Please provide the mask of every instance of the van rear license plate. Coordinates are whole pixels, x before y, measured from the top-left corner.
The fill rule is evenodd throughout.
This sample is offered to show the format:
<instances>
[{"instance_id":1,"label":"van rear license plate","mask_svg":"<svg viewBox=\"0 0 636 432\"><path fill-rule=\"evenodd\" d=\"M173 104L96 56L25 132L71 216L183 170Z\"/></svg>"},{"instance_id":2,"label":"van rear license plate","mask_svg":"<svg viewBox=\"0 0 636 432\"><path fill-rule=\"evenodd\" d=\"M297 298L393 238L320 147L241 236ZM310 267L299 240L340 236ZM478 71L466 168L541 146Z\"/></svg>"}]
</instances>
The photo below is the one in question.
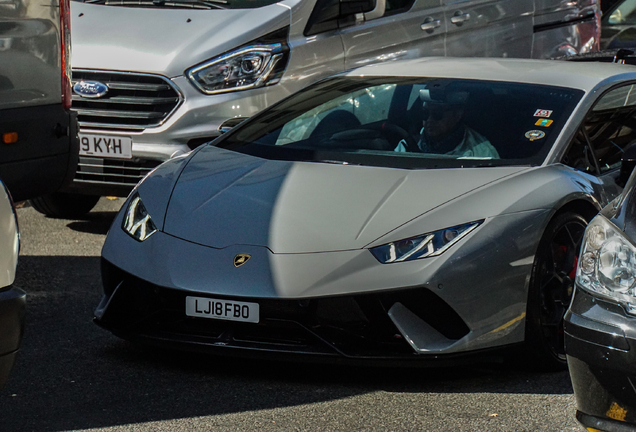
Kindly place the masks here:
<instances>
[{"instance_id":1,"label":"van rear license plate","mask_svg":"<svg viewBox=\"0 0 636 432\"><path fill-rule=\"evenodd\" d=\"M257 303L232 301L188 296L186 299L186 316L198 317L255 323L259 323L259 304Z\"/></svg>"},{"instance_id":2,"label":"van rear license plate","mask_svg":"<svg viewBox=\"0 0 636 432\"><path fill-rule=\"evenodd\" d=\"M80 143L80 149L79 154L83 156L94 156L104 158L113 158L128 159L132 158L132 141L131 137L99 135L87 134L79 133Z\"/></svg>"}]
</instances>

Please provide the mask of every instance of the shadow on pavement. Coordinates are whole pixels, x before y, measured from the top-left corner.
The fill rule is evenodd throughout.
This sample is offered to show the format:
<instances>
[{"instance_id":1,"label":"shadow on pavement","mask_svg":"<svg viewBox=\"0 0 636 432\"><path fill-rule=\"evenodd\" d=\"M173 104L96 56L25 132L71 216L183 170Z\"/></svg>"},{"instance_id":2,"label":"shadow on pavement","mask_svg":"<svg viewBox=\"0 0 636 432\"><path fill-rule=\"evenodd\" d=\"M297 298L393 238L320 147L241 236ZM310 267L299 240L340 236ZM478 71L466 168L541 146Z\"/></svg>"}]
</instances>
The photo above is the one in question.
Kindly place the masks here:
<instances>
[{"instance_id":1,"label":"shadow on pavement","mask_svg":"<svg viewBox=\"0 0 636 432\"><path fill-rule=\"evenodd\" d=\"M203 355L141 348L116 338L92 323L93 310L101 295L98 257L67 256L63 257L26 256L20 258L16 285L24 287L28 293L28 309L26 331L23 347L8 383L0 392L0 429L8 431L43 431L78 430L155 421L244 412L329 401L377 391L424 393L495 393L570 394L572 390L567 372L552 374L538 374L499 365L479 365L459 368L411 369L346 367L240 360Z\"/></svg>"},{"instance_id":2,"label":"shadow on pavement","mask_svg":"<svg viewBox=\"0 0 636 432\"><path fill-rule=\"evenodd\" d=\"M74 222L68 222L67 227L75 231L85 233L106 235L113 221L117 215L117 212L97 212L93 211L86 215L85 220L72 221Z\"/></svg>"}]
</instances>

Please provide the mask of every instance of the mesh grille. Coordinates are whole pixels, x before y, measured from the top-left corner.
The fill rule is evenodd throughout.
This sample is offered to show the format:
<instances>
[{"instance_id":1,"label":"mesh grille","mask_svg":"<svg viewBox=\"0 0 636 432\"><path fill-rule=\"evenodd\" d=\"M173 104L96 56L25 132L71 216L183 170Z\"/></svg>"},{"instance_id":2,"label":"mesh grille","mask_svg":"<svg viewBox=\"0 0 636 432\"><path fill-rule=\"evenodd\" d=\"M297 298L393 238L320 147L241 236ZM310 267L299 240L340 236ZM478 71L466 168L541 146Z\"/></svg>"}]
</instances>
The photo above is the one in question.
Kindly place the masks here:
<instances>
[{"instance_id":1,"label":"mesh grille","mask_svg":"<svg viewBox=\"0 0 636 432\"><path fill-rule=\"evenodd\" d=\"M72 99L72 109L77 112L80 126L88 128L102 128L124 130L138 130L159 125L174 111L181 101L181 97L168 80L160 76L124 73L93 71L73 70L73 85L80 81L97 81L108 86L108 93L102 97L94 99L84 98L74 93Z\"/></svg>"}]
</instances>

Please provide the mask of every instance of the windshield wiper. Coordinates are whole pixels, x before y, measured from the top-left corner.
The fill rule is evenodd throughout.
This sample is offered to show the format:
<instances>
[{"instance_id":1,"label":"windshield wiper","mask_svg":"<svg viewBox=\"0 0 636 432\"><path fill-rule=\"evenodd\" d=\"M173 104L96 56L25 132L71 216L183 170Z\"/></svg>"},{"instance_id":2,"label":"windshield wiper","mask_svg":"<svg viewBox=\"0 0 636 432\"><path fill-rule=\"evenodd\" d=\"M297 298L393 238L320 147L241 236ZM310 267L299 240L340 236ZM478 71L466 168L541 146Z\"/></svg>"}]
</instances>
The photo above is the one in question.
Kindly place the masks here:
<instances>
[{"instance_id":1,"label":"windshield wiper","mask_svg":"<svg viewBox=\"0 0 636 432\"><path fill-rule=\"evenodd\" d=\"M158 7L193 8L191 9L225 9L229 2L228 0L84 0L85 3L110 5L117 6L135 6Z\"/></svg>"}]
</instances>

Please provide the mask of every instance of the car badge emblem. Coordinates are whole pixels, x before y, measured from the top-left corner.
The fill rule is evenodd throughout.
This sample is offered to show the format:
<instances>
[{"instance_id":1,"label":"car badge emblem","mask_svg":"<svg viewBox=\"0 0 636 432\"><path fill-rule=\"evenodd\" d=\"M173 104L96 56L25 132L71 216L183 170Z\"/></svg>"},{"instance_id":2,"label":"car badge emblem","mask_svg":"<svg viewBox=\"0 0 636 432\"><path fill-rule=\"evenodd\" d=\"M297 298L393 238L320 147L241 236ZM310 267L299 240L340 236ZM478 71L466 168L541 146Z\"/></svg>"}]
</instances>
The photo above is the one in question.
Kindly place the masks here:
<instances>
[{"instance_id":1,"label":"car badge emblem","mask_svg":"<svg viewBox=\"0 0 636 432\"><path fill-rule=\"evenodd\" d=\"M234 266L238 268L239 267L245 264L251 257L251 255L247 254L239 254L234 257Z\"/></svg>"},{"instance_id":2,"label":"car badge emblem","mask_svg":"<svg viewBox=\"0 0 636 432\"><path fill-rule=\"evenodd\" d=\"M84 98L98 98L102 97L108 93L108 86L100 82L94 81L78 81L73 87L74 92L80 96Z\"/></svg>"}]
</instances>

